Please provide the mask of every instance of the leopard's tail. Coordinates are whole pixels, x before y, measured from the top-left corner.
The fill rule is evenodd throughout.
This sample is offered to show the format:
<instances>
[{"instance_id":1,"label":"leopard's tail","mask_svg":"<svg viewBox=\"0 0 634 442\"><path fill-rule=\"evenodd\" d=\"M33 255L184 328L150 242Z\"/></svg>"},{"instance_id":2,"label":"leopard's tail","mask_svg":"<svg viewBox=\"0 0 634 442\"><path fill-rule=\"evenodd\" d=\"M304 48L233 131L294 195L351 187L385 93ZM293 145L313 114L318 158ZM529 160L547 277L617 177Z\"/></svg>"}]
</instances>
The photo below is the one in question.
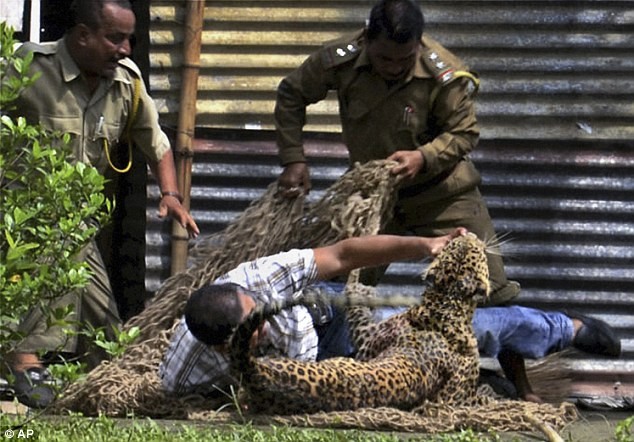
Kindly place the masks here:
<instances>
[{"instance_id":1,"label":"leopard's tail","mask_svg":"<svg viewBox=\"0 0 634 442\"><path fill-rule=\"evenodd\" d=\"M273 302L253 310L249 316L235 329L230 340L230 353L231 369L235 377L248 375L249 372L253 365L253 356L250 346L251 338L261 324L268 318L276 314L285 309L291 308L297 305L302 305L305 301L301 298L290 299L282 301Z\"/></svg>"},{"instance_id":2,"label":"leopard's tail","mask_svg":"<svg viewBox=\"0 0 634 442\"><path fill-rule=\"evenodd\" d=\"M304 305L311 310L322 308L326 305L334 305L345 308L355 306L366 306L370 307L385 306L410 306L419 304L420 299L404 295L395 295L387 297L371 297L350 295L342 296L333 295L333 293L312 287L304 289L302 293L285 300L272 302L266 305L254 309L247 319L236 328L230 340L230 356L232 368L236 375L245 375L252 366L252 353L250 347L251 338L260 325L268 318L284 310L300 305Z\"/></svg>"}]
</instances>

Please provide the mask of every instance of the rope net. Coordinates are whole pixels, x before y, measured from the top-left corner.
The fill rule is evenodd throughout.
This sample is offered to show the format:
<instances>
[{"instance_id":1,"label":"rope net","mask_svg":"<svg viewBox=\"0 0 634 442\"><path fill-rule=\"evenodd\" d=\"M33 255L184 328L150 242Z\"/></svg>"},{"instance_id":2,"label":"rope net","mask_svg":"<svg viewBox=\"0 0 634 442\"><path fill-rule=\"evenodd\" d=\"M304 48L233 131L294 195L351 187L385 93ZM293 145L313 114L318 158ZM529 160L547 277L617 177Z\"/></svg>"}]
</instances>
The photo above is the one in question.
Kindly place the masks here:
<instances>
[{"instance_id":1,"label":"rope net","mask_svg":"<svg viewBox=\"0 0 634 442\"><path fill-rule=\"evenodd\" d=\"M60 413L70 410L92 416L101 414L114 417L143 416L158 418L204 420L219 423L236 423L248 421L260 424L287 424L318 427L430 432L443 432L467 428L504 431L535 430L535 422L559 428L576 419L576 408L571 404L539 404L499 399L487 385L480 388L480 394L487 399L478 407L451 407L441 404L425 403L409 412L389 408L363 409L352 411L289 416L243 415L236 410L234 396L228 391L226 397L211 399L196 395L173 397L163 392L158 374L158 367L169 344L169 340L183 313L184 304L191 293L205 283L213 280L244 262L293 248L319 247L349 237L377 233L389 219L396 197L397 179L389 172L394 163L386 161L374 161L361 165L357 164L332 185L316 202L310 203L303 197L291 200L278 197L276 183L271 184L261 198L255 201L232 223L223 231L200 240L190 250L191 263L186 270L167 279L156 293L151 304L140 314L127 322L123 328L140 327L141 335L119 358L103 362L89 373L85 379L70 386L55 404L53 412ZM348 282L354 282L359 273L352 272Z\"/></svg>"}]
</instances>

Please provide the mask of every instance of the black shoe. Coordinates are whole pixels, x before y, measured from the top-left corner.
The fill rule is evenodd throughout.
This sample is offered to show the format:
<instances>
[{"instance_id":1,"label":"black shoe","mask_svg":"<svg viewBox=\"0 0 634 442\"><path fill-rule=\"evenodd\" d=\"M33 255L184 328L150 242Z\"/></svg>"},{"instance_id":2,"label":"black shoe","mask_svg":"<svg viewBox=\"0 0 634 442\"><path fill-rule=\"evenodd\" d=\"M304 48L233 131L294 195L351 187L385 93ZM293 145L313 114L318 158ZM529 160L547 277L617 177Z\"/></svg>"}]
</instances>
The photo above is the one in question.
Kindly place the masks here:
<instances>
[{"instance_id":1,"label":"black shoe","mask_svg":"<svg viewBox=\"0 0 634 442\"><path fill-rule=\"evenodd\" d=\"M44 368L34 367L29 368L24 371L16 371L13 375L15 379L13 386L14 393L19 402L29 407L38 409L45 408L53 402L56 396L56 390L52 376L49 371Z\"/></svg>"},{"instance_id":2,"label":"black shoe","mask_svg":"<svg viewBox=\"0 0 634 442\"><path fill-rule=\"evenodd\" d=\"M574 337L572 344L575 348L589 353L613 357L619 357L621 353L621 343L611 327L604 321L576 313L567 312L567 316L571 318L580 320L583 324Z\"/></svg>"},{"instance_id":3,"label":"black shoe","mask_svg":"<svg viewBox=\"0 0 634 442\"><path fill-rule=\"evenodd\" d=\"M574 403L581 408L588 410L604 412L607 411L634 411L634 398L630 397L611 397L574 397L574 396L570 398Z\"/></svg>"}]
</instances>

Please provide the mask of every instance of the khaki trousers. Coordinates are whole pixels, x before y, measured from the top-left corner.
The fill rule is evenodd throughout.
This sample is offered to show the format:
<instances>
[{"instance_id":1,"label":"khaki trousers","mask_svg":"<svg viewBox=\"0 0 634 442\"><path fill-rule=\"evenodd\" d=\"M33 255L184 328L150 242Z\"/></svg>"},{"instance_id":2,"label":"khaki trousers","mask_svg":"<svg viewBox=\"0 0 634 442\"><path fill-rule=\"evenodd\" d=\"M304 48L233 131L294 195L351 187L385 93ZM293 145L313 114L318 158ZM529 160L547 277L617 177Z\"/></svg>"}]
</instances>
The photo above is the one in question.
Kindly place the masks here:
<instances>
[{"instance_id":1,"label":"khaki trousers","mask_svg":"<svg viewBox=\"0 0 634 442\"><path fill-rule=\"evenodd\" d=\"M87 287L67 294L49 303L47 307L53 309L68 306L73 306L73 313L66 319L71 323L65 327L55 325L50 328L47 324L47 317L41 308L33 308L20 323L18 329L26 338L19 343L16 351L23 353L70 353L86 363L92 368L107 356L103 350L93 345L90 339L78 333L87 323L96 328L104 328L106 337L110 340L116 339L113 327L120 328L121 322L112 293L108 276L103 260L95 242L91 241L80 253L76 259L87 262L93 274Z\"/></svg>"},{"instance_id":2,"label":"khaki trousers","mask_svg":"<svg viewBox=\"0 0 634 442\"><path fill-rule=\"evenodd\" d=\"M520 290L518 282L508 281L499 249L495 245L496 234L487 207L477 187L447 199L429 202L416 202L414 198L408 199L406 203L400 202L396 206L393 220L384 228L384 233L400 235L413 235L429 237L441 236L450 232L457 227L465 227L487 243L493 242L494 246L488 247L493 253L487 254L491 285L491 295L486 305L497 305L505 303L518 295ZM362 271L361 281L369 285L376 285L385 272L387 267Z\"/></svg>"}]
</instances>

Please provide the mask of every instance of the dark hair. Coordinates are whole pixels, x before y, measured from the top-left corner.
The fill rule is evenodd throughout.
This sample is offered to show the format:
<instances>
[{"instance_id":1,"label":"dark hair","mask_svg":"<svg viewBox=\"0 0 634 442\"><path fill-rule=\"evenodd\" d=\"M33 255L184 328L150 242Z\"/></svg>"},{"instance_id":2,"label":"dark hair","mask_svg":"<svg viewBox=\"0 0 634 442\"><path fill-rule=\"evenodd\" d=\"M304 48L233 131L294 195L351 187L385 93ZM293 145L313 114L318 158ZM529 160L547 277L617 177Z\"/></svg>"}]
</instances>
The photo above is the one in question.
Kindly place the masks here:
<instances>
[{"instance_id":1,"label":"dark hair","mask_svg":"<svg viewBox=\"0 0 634 442\"><path fill-rule=\"evenodd\" d=\"M103 20L103 9L106 4L114 4L124 9L133 10L129 0L73 0L73 1L70 7L70 26L71 28L79 24L83 24L92 29L98 29L101 27Z\"/></svg>"},{"instance_id":2,"label":"dark hair","mask_svg":"<svg viewBox=\"0 0 634 442\"><path fill-rule=\"evenodd\" d=\"M422 36L424 27L424 18L420 7L412 0L380 0L371 10L366 32L366 38L370 41L374 40L384 34L388 39L400 44L409 42L413 39L420 40Z\"/></svg>"},{"instance_id":3,"label":"dark hair","mask_svg":"<svg viewBox=\"0 0 634 442\"><path fill-rule=\"evenodd\" d=\"M185 305L185 320L190 331L194 337L207 345L218 345L225 344L236 326L241 323L244 313L238 295L239 291L246 292L246 290L232 283L224 284L208 284L193 292Z\"/></svg>"}]
</instances>

